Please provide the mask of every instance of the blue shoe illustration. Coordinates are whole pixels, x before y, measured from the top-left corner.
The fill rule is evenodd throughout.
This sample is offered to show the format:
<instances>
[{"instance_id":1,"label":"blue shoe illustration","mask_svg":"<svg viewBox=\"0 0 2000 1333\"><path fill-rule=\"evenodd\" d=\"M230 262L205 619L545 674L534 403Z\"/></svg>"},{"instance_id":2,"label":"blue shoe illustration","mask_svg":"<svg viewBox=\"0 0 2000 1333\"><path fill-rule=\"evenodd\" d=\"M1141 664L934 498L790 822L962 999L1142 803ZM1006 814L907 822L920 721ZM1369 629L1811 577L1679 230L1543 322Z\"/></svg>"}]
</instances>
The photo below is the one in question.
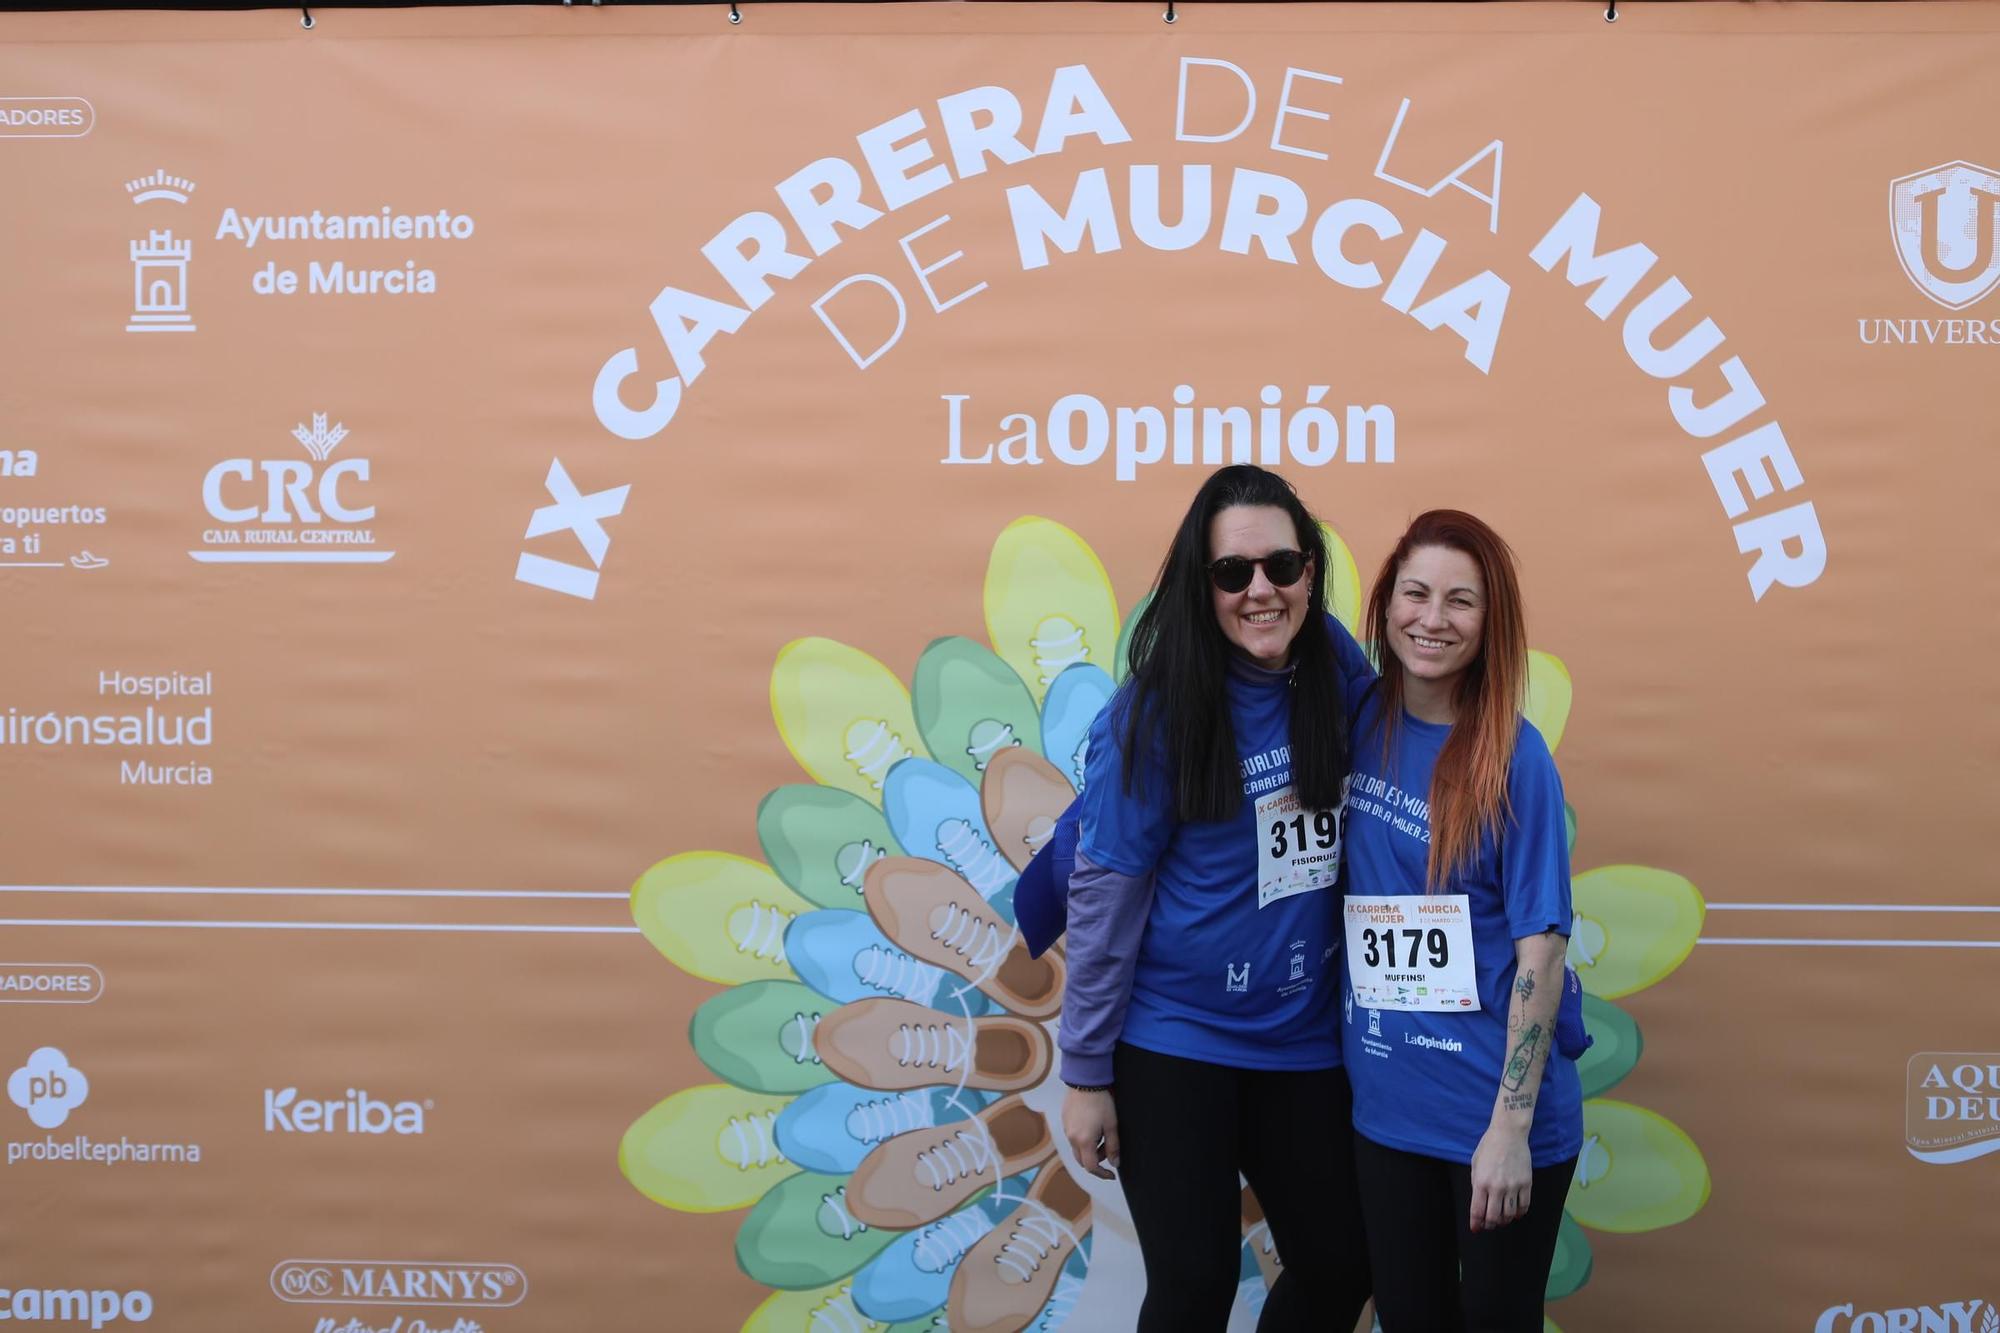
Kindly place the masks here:
<instances>
[{"instance_id":1,"label":"blue shoe illustration","mask_svg":"<svg viewBox=\"0 0 2000 1333\"><path fill-rule=\"evenodd\" d=\"M1014 1205L1014 1198L1002 1203L989 1191L955 1212L931 1224L902 1234L855 1275L852 1296L857 1310L876 1320L895 1322L919 1318L945 1305L955 1267L967 1251L990 1231ZM1010 1191L1018 1199L1020 1188Z\"/></svg>"},{"instance_id":2,"label":"blue shoe illustration","mask_svg":"<svg viewBox=\"0 0 2000 1333\"><path fill-rule=\"evenodd\" d=\"M969 1090L958 1092L945 1088L886 1093L834 1081L812 1089L779 1112L772 1133L783 1157L808 1171L835 1175L851 1173L877 1144L898 1134L969 1118L988 1104L989 1096Z\"/></svg>"},{"instance_id":3,"label":"blue shoe illustration","mask_svg":"<svg viewBox=\"0 0 2000 1333\"><path fill-rule=\"evenodd\" d=\"M944 864L964 878L981 897L990 901L1012 888L1018 873L996 847L987 826L978 790L960 774L932 760L911 757L890 768L883 789L883 810L896 841L910 854Z\"/></svg>"},{"instance_id":4,"label":"blue shoe illustration","mask_svg":"<svg viewBox=\"0 0 2000 1333\"><path fill-rule=\"evenodd\" d=\"M1098 666L1080 662L1063 670L1054 680L1044 701L1041 722L1043 754L1078 790L1082 790L1085 750L1090 726L1115 691L1110 677Z\"/></svg>"},{"instance_id":5,"label":"blue shoe illustration","mask_svg":"<svg viewBox=\"0 0 2000 1333\"><path fill-rule=\"evenodd\" d=\"M918 960L892 944L865 911L825 909L801 914L786 929L783 945L786 959L801 979L819 993L842 1004L884 995L928 1005L953 1013L983 1014L991 1007L984 997L934 965Z\"/></svg>"}]
</instances>

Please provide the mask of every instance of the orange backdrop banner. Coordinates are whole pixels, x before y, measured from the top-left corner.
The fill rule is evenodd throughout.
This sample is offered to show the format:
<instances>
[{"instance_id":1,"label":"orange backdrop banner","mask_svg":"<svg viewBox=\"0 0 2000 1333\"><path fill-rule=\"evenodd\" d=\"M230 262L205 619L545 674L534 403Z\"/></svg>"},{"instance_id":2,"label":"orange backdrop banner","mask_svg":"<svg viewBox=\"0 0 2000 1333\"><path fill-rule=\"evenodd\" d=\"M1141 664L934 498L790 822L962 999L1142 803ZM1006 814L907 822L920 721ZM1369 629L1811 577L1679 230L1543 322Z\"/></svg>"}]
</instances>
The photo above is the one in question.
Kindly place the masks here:
<instances>
[{"instance_id":1,"label":"orange backdrop banner","mask_svg":"<svg viewBox=\"0 0 2000 1333\"><path fill-rule=\"evenodd\" d=\"M0 794L0 1153L0 1316L81 1325L335 1333L1129 1329L1143 1280L1118 1187L1077 1174L1052 1123L1059 976L1004 960L1014 878L1079 780L1084 729L1119 677L1122 640L1188 498L1212 466L1245 459L1281 469L1330 526L1343 619L1414 512L1455 505L1488 518L1520 553L1534 654L1529 711L1555 749L1572 807L1576 962L1587 990L1586 1137L1548 1295L1562 1329L2000 1330L1990 1226L2000 1067L1988 993L2000 921L1976 835L2000 746L1988 588L2000 307L2000 9L1968 4L1604 7L1570 4L1260 6L906 5L406 11L22 15L0 18L0 363ZM1280 1257L1246 1196L1238 1330L1261 1304ZM884 854L931 863L898 901L860 889Z\"/></svg>"}]
</instances>

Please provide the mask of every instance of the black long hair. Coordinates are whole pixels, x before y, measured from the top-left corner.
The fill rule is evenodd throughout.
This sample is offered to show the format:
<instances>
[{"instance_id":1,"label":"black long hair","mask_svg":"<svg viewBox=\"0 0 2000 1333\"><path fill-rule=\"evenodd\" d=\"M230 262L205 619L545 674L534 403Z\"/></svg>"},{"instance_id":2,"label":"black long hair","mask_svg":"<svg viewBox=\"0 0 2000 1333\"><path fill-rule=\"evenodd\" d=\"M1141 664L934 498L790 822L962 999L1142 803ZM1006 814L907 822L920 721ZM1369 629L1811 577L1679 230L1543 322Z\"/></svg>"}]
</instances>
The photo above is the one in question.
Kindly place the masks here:
<instances>
[{"instance_id":1,"label":"black long hair","mask_svg":"<svg viewBox=\"0 0 2000 1333\"><path fill-rule=\"evenodd\" d=\"M1292 787L1308 810L1336 808L1350 764L1350 746L1342 681L1323 619L1327 555L1320 527L1287 480L1258 466L1243 464L1221 468L1206 479L1180 523L1131 638L1128 657L1132 692L1126 714L1123 780L1127 791L1135 790L1135 757L1163 747L1177 816L1184 822L1221 820L1235 815L1242 798L1242 776L1224 684L1232 649L1217 620L1208 573L1210 526L1218 512L1237 505L1284 509L1295 526L1297 548L1312 560L1307 614L1293 642L1290 735Z\"/></svg>"}]
</instances>

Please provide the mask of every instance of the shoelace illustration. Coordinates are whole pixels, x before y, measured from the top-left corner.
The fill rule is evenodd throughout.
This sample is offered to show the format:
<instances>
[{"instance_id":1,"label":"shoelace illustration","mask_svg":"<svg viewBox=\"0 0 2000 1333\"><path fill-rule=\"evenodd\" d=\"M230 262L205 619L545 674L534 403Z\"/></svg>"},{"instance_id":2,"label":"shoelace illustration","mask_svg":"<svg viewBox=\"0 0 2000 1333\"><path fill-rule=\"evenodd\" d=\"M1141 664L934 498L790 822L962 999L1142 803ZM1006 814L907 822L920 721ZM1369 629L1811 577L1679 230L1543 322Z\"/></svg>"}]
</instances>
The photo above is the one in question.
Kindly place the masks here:
<instances>
[{"instance_id":1,"label":"shoelace illustration","mask_svg":"<svg viewBox=\"0 0 2000 1333\"><path fill-rule=\"evenodd\" d=\"M892 1096L861 1103L850 1111L847 1120L848 1133L858 1141L873 1144L914 1129L930 1128L936 1123L930 1096L919 1094L898 1094Z\"/></svg>"},{"instance_id":2,"label":"shoelace illustration","mask_svg":"<svg viewBox=\"0 0 2000 1333\"><path fill-rule=\"evenodd\" d=\"M1586 1136L1579 1156L1574 1178L1576 1187L1586 1189L1608 1175L1611 1161L1609 1152L1604 1148L1597 1134Z\"/></svg>"},{"instance_id":3,"label":"shoelace illustration","mask_svg":"<svg viewBox=\"0 0 2000 1333\"><path fill-rule=\"evenodd\" d=\"M921 1271L933 1273L943 1272L959 1261L969 1249L994 1228L994 1221L980 1208L975 1206L947 1217L917 1233L913 1253L913 1263Z\"/></svg>"},{"instance_id":4,"label":"shoelace illustration","mask_svg":"<svg viewBox=\"0 0 2000 1333\"><path fill-rule=\"evenodd\" d=\"M1059 1277L1054 1290L1039 1316L1031 1327L1035 1333L1048 1333L1052 1330L1061 1328L1067 1321L1083 1290L1084 1282L1066 1272Z\"/></svg>"},{"instance_id":5,"label":"shoelace illustration","mask_svg":"<svg viewBox=\"0 0 2000 1333\"><path fill-rule=\"evenodd\" d=\"M810 1313L808 1327L810 1333L867 1333L880 1327L878 1322L861 1315L852 1303L851 1287L843 1286Z\"/></svg>"},{"instance_id":6,"label":"shoelace illustration","mask_svg":"<svg viewBox=\"0 0 2000 1333\"><path fill-rule=\"evenodd\" d=\"M1035 1273L1069 1234L1067 1229L1045 1206L1025 1200L1014 1216L1009 1236L996 1257L996 1263L1011 1273L1016 1281L1025 1282Z\"/></svg>"},{"instance_id":7,"label":"shoelace illustration","mask_svg":"<svg viewBox=\"0 0 2000 1333\"><path fill-rule=\"evenodd\" d=\"M1005 958L1015 936L1014 927L1008 927L1003 937L998 924L953 902L948 902L933 910L930 926L932 938L964 959L975 981L982 982L991 976Z\"/></svg>"},{"instance_id":8,"label":"shoelace illustration","mask_svg":"<svg viewBox=\"0 0 2000 1333\"><path fill-rule=\"evenodd\" d=\"M992 719L983 719L972 726L968 733L967 755L973 759L976 771L984 772L987 764L996 753L1017 744L1011 724Z\"/></svg>"},{"instance_id":9,"label":"shoelace illustration","mask_svg":"<svg viewBox=\"0 0 2000 1333\"><path fill-rule=\"evenodd\" d=\"M773 1110L730 1117L722 1129L719 1140L719 1148L724 1160L742 1170L763 1166L783 1159L774 1141L774 1127L778 1112Z\"/></svg>"},{"instance_id":10,"label":"shoelace illustration","mask_svg":"<svg viewBox=\"0 0 2000 1333\"><path fill-rule=\"evenodd\" d=\"M1003 887L1017 875L1011 865L966 819L947 819L938 824L937 847L950 866L984 898Z\"/></svg>"},{"instance_id":11,"label":"shoelace illustration","mask_svg":"<svg viewBox=\"0 0 2000 1333\"><path fill-rule=\"evenodd\" d=\"M941 970L900 951L870 944L854 956L854 970L858 979L867 987L926 1004L935 993L942 976Z\"/></svg>"},{"instance_id":12,"label":"shoelace illustration","mask_svg":"<svg viewBox=\"0 0 2000 1333\"><path fill-rule=\"evenodd\" d=\"M911 756L912 752L884 721L865 719L854 722L846 732L847 749L844 756L878 791L882 786L883 776L891 766L902 759Z\"/></svg>"},{"instance_id":13,"label":"shoelace illustration","mask_svg":"<svg viewBox=\"0 0 2000 1333\"><path fill-rule=\"evenodd\" d=\"M969 1053L969 1029L963 1030L948 1024L899 1024L895 1040L895 1053L899 1066L922 1066L954 1072L964 1064Z\"/></svg>"},{"instance_id":14,"label":"shoelace illustration","mask_svg":"<svg viewBox=\"0 0 2000 1333\"><path fill-rule=\"evenodd\" d=\"M768 906L754 899L746 906L731 914L730 929L738 952L751 954L759 958L773 958L782 953L784 932L796 915L774 906Z\"/></svg>"},{"instance_id":15,"label":"shoelace illustration","mask_svg":"<svg viewBox=\"0 0 2000 1333\"><path fill-rule=\"evenodd\" d=\"M1255 1253L1269 1259L1275 1264L1282 1267L1282 1261L1277 1254L1274 1239L1271 1234L1268 1223L1259 1221L1244 1235L1244 1244L1251 1247Z\"/></svg>"},{"instance_id":16,"label":"shoelace illustration","mask_svg":"<svg viewBox=\"0 0 2000 1333\"><path fill-rule=\"evenodd\" d=\"M1052 837L1055 827L1055 820L1045 815L1037 815L1029 821L1028 827L1023 837L1023 842L1032 854L1039 851Z\"/></svg>"},{"instance_id":17,"label":"shoelace illustration","mask_svg":"<svg viewBox=\"0 0 2000 1333\"><path fill-rule=\"evenodd\" d=\"M821 1015L817 1013L796 1012L791 1020L787 1021L780 1034L780 1045L799 1064L810 1062L817 1065L821 1062L814 1045L814 1038Z\"/></svg>"},{"instance_id":18,"label":"shoelace illustration","mask_svg":"<svg viewBox=\"0 0 2000 1333\"><path fill-rule=\"evenodd\" d=\"M1030 645L1035 653L1035 664L1042 686L1049 686L1064 668L1088 658L1089 652L1082 629L1064 616L1056 615L1044 619L1038 626Z\"/></svg>"},{"instance_id":19,"label":"shoelace illustration","mask_svg":"<svg viewBox=\"0 0 2000 1333\"><path fill-rule=\"evenodd\" d=\"M975 1121L972 1127L956 1131L950 1138L918 1155L912 1168L921 1183L928 1182L934 1193L962 1178L985 1173L995 1165L996 1157L993 1144L982 1128Z\"/></svg>"},{"instance_id":20,"label":"shoelace illustration","mask_svg":"<svg viewBox=\"0 0 2000 1333\"><path fill-rule=\"evenodd\" d=\"M851 1215L845 1203L845 1186L823 1196L818 1214L818 1223L821 1230L829 1236L838 1235L840 1239L846 1240L869 1229L865 1224Z\"/></svg>"},{"instance_id":21,"label":"shoelace illustration","mask_svg":"<svg viewBox=\"0 0 2000 1333\"><path fill-rule=\"evenodd\" d=\"M871 840L864 839L858 843L845 844L836 855L836 868L840 873L840 882L858 893L863 891L866 872L873 864L887 855L886 850L876 847Z\"/></svg>"}]
</instances>

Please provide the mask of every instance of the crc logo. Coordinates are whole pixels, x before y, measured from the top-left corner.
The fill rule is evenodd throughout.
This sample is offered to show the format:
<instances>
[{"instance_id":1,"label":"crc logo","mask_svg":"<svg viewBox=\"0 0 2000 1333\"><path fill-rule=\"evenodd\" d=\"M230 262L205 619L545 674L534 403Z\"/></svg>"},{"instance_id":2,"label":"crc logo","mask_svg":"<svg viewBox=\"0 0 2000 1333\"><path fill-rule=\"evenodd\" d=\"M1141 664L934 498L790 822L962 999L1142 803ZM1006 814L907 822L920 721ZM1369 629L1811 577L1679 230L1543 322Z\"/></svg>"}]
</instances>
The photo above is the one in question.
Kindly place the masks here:
<instances>
[{"instance_id":1,"label":"crc logo","mask_svg":"<svg viewBox=\"0 0 2000 1333\"><path fill-rule=\"evenodd\" d=\"M1823 1311L1814 1327L1814 1333L1916 1333L1937 1330L1941 1333L2000 1333L2000 1310L1987 1301L1975 1299L1920 1307L1858 1312L1850 1302Z\"/></svg>"},{"instance_id":2,"label":"crc logo","mask_svg":"<svg viewBox=\"0 0 2000 1333\"><path fill-rule=\"evenodd\" d=\"M24 1066L12 1072L7 1084L10 1101L27 1111L31 1122L43 1129L53 1129L63 1125L72 1110L84 1103L89 1091L89 1082L82 1072L71 1066L61 1049L43 1046L33 1052Z\"/></svg>"},{"instance_id":3,"label":"crc logo","mask_svg":"<svg viewBox=\"0 0 2000 1333\"><path fill-rule=\"evenodd\" d=\"M341 1099L300 1098L297 1087L264 1090L264 1130L268 1133L320 1134L324 1133L421 1135L425 1132L427 1111L435 1108L431 1100L390 1102L374 1098L368 1091L349 1088Z\"/></svg>"},{"instance_id":4,"label":"crc logo","mask_svg":"<svg viewBox=\"0 0 2000 1333\"><path fill-rule=\"evenodd\" d=\"M202 499L210 520L223 526L205 529L201 548L188 553L204 563L382 563L396 553L376 549L376 534L366 526L378 513L363 491L371 476L371 461L359 456L328 462L333 452L350 434L342 422L328 423L327 413L314 413L311 425L300 423L291 433L309 456L257 460L245 457L226 459L209 468L202 483Z\"/></svg>"},{"instance_id":5,"label":"crc logo","mask_svg":"<svg viewBox=\"0 0 2000 1333\"><path fill-rule=\"evenodd\" d=\"M1968 162L1954 161L1892 181L1890 188L1890 217L1895 251L1907 275L1921 292L1947 309L1960 310L1980 300L2000 283L2000 173Z\"/></svg>"},{"instance_id":6,"label":"crc logo","mask_svg":"<svg viewBox=\"0 0 2000 1333\"><path fill-rule=\"evenodd\" d=\"M269 1283L274 1294L287 1303L332 1304L384 1304L500 1308L518 1305L525 1296L528 1284L524 1272L512 1264L296 1259L279 1262L272 1271Z\"/></svg>"}]
</instances>

